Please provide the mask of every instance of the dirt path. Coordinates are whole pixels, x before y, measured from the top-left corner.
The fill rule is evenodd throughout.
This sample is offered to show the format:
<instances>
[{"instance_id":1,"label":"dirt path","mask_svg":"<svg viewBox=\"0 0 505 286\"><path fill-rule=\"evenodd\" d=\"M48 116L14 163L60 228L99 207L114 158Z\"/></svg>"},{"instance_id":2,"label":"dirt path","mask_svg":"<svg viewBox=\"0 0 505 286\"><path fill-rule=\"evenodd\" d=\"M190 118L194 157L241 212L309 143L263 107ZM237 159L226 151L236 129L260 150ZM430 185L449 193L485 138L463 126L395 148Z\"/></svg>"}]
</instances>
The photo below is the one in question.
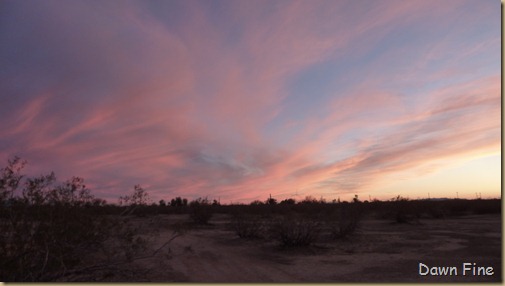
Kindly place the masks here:
<instances>
[{"instance_id":1,"label":"dirt path","mask_svg":"<svg viewBox=\"0 0 505 286\"><path fill-rule=\"evenodd\" d=\"M191 228L185 235L174 240L164 253L149 261L143 262L144 266L153 268L150 281L209 282L447 282L501 282L501 217L492 216L471 216L453 219L423 221L421 225L395 224L386 221L370 220L364 221L360 231L349 239L337 241L321 240L312 247L298 250L288 250L280 248L275 242L263 240L246 240L236 237L233 231L226 229L227 216L215 216L211 226ZM419 262L432 266L460 266L464 262L474 262L480 265L493 266L496 273L492 276L420 276L418 272ZM164 229L153 243L154 247L161 245L173 232L169 229Z\"/></svg>"}]
</instances>

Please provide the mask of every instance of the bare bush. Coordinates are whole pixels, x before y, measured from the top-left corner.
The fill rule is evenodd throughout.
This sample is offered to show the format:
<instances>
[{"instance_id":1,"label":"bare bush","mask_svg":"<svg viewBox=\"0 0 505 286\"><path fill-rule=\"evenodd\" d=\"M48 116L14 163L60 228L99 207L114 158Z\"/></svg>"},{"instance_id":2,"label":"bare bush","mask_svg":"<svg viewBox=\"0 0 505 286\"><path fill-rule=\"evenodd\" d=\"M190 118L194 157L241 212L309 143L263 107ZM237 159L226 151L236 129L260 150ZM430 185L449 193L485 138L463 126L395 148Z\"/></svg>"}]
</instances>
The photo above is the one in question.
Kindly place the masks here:
<instances>
[{"instance_id":1,"label":"bare bush","mask_svg":"<svg viewBox=\"0 0 505 286\"><path fill-rule=\"evenodd\" d=\"M314 219L310 218L306 218L294 215L287 215L280 219L273 224L271 229L274 236L283 246L288 247L299 247L308 246L312 244L317 238L319 234L320 230L320 222Z\"/></svg>"},{"instance_id":2,"label":"bare bush","mask_svg":"<svg viewBox=\"0 0 505 286\"><path fill-rule=\"evenodd\" d=\"M3 204L7 204L8 200L14 199L14 194L18 187L23 176L20 172L24 167L26 165L26 161L22 160L18 157L14 157L13 159L9 159L6 167L0 170L0 202Z\"/></svg>"},{"instance_id":3,"label":"bare bush","mask_svg":"<svg viewBox=\"0 0 505 286\"><path fill-rule=\"evenodd\" d=\"M128 215L135 214L139 216L144 216L146 212L146 207L151 200L147 192L139 185L134 185L134 192L130 195L120 196L119 201L120 206L126 206L126 208L121 215Z\"/></svg>"},{"instance_id":4,"label":"bare bush","mask_svg":"<svg viewBox=\"0 0 505 286\"><path fill-rule=\"evenodd\" d=\"M399 195L391 200L393 209L395 213L395 219L397 223L405 223L409 224L413 223L420 224L419 218L420 220L421 213L418 207L415 202L411 201L407 198L402 197Z\"/></svg>"},{"instance_id":5,"label":"bare bush","mask_svg":"<svg viewBox=\"0 0 505 286\"><path fill-rule=\"evenodd\" d=\"M327 217L327 223L329 226L332 237L336 239L344 238L354 233L359 226L362 214L359 203L353 203L351 204L341 204L338 209Z\"/></svg>"},{"instance_id":6,"label":"bare bush","mask_svg":"<svg viewBox=\"0 0 505 286\"><path fill-rule=\"evenodd\" d=\"M19 281L23 282L48 281L96 280L95 273L112 268L116 265L138 259L146 249L146 240L126 217L115 219L105 215L98 215L95 207L103 204L102 200L94 198L84 184L83 179L75 177L63 183L57 183L54 173L21 180L25 177L20 172L26 163L17 158L8 161L8 165L0 170L0 255L0 281Z\"/></svg>"},{"instance_id":7,"label":"bare bush","mask_svg":"<svg viewBox=\"0 0 505 286\"><path fill-rule=\"evenodd\" d=\"M0 279L4 281L47 281L60 276L65 276L67 271L76 267L81 263L82 257L97 249L107 238L112 225L103 217L97 217L84 207L84 203L91 199L83 184L81 179L75 178L61 185L54 185L54 174L26 180L22 198L12 199L8 205L3 205L5 215L2 220L2 234L0 238L0 247L4 258L0 264Z\"/></svg>"},{"instance_id":8,"label":"bare bush","mask_svg":"<svg viewBox=\"0 0 505 286\"><path fill-rule=\"evenodd\" d=\"M190 216L193 221L194 222L198 224L208 224L209 220L213 217L212 207L210 203L207 198L203 199L199 198L189 203L190 209Z\"/></svg>"},{"instance_id":9,"label":"bare bush","mask_svg":"<svg viewBox=\"0 0 505 286\"><path fill-rule=\"evenodd\" d=\"M237 235L241 238L262 238L265 230L265 224L263 220L259 216L253 215L238 215L238 214L233 217L231 222L231 226Z\"/></svg>"}]
</instances>

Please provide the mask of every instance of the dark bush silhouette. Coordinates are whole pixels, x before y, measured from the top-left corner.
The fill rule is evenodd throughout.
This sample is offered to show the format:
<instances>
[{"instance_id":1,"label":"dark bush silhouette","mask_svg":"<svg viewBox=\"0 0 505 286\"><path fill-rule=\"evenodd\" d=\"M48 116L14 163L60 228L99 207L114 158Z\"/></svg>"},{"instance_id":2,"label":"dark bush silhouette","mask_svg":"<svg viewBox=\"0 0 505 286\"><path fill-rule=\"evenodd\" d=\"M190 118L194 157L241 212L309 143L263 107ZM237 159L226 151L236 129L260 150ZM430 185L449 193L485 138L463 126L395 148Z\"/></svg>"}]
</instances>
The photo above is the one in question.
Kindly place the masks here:
<instances>
[{"instance_id":1,"label":"dark bush silhouette","mask_svg":"<svg viewBox=\"0 0 505 286\"><path fill-rule=\"evenodd\" d=\"M419 224L420 222L421 213L418 206L415 202L411 201L407 198L402 197L399 195L392 199L390 203L394 213L395 221L398 223L407 223L409 224L414 223Z\"/></svg>"},{"instance_id":2,"label":"dark bush silhouette","mask_svg":"<svg viewBox=\"0 0 505 286\"><path fill-rule=\"evenodd\" d=\"M104 207L104 201L93 197L81 178L76 177L59 184L54 173L26 179L20 172L26 163L17 157L8 161L8 166L0 170L0 257L0 281L7 281L78 281L96 279L96 271L113 270L118 264L133 260L145 250L145 239L140 237L137 231L125 218L115 219L97 212L97 207ZM138 198L141 202L145 196L133 198L134 203Z\"/></svg>"},{"instance_id":3,"label":"dark bush silhouette","mask_svg":"<svg viewBox=\"0 0 505 286\"><path fill-rule=\"evenodd\" d=\"M203 199L199 198L189 203L190 211L190 216L193 221L194 222L198 224L208 224L209 221L213 215L212 207L210 203L207 198Z\"/></svg>"},{"instance_id":4,"label":"dark bush silhouette","mask_svg":"<svg viewBox=\"0 0 505 286\"><path fill-rule=\"evenodd\" d=\"M188 201L185 197L184 199L180 197L175 197L177 198L172 199L170 203L170 206L177 207L181 207L186 206L188 205Z\"/></svg>"},{"instance_id":5,"label":"dark bush silhouette","mask_svg":"<svg viewBox=\"0 0 505 286\"><path fill-rule=\"evenodd\" d=\"M362 217L362 211L360 203L352 203L350 204L339 204L337 209L327 216L327 223L329 227L332 237L336 239L344 238L354 233L358 229L360 221Z\"/></svg>"},{"instance_id":6,"label":"dark bush silhouette","mask_svg":"<svg viewBox=\"0 0 505 286\"><path fill-rule=\"evenodd\" d=\"M301 202L300 200L300 204L318 204L321 202L315 198L311 196L306 196Z\"/></svg>"},{"instance_id":7,"label":"dark bush silhouette","mask_svg":"<svg viewBox=\"0 0 505 286\"><path fill-rule=\"evenodd\" d=\"M292 205L296 204L296 201L294 199L290 198L283 200L279 203L282 204Z\"/></svg>"},{"instance_id":8,"label":"dark bush silhouette","mask_svg":"<svg viewBox=\"0 0 505 286\"><path fill-rule=\"evenodd\" d=\"M138 216L144 216L148 214L152 214L153 210L156 210L156 208L152 208L147 207L151 201L147 192L139 185L134 185L134 192L130 195L120 196L119 201L120 206L127 206L121 215L128 215L135 214Z\"/></svg>"},{"instance_id":9,"label":"dark bush silhouette","mask_svg":"<svg viewBox=\"0 0 505 286\"><path fill-rule=\"evenodd\" d=\"M258 205L262 205L265 204L261 201L259 200L255 200L251 202L250 205L254 206Z\"/></svg>"},{"instance_id":10,"label":"dark bush silhouette","mask_svg":"<svg viewBox=\"0 0 505 286\"><path fill-rule=\"evenodd\" d=\"M265 202L265 204L270 205L275 205L277 204L277 200L270 195L268 199Z\"/></svg>"}]
</instances>

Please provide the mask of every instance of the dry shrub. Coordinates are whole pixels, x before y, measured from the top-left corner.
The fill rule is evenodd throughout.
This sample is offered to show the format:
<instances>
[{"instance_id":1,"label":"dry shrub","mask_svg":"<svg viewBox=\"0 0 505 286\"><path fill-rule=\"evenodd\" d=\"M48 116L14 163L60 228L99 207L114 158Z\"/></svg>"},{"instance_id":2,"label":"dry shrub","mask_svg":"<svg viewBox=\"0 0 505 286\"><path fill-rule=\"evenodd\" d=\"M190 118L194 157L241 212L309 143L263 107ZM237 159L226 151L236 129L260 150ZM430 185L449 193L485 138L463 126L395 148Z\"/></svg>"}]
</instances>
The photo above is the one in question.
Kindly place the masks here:
<instances>
[{"instance_id":1,"label":"dry shrub","mask_svg":"<svg viewBox=\"0 0 505 286\"><path fill-rule=\"evenodd\" d=\"M308 246L315 242L319 234L321 225L319 221L313 218L306 218L294 215L287 215L273 223L271 230L274 237L280 242L282 246L289 247L299 247Z\"/></svg>"},{"instance_id":2,"label":"dry shrub","mask_svg":"<svg viewBox=\"0 0 505 286\"><path fill-rule=\"evenodd\" d=\"M193 201L189 203L190 209L190 216L193 221L194 222L198 224L208 224L213 215L212 206L208 200L207 198L203 199L201 198L197 198L199 199Z\"/></svg>"},{"instance_id":3,"label":"dry shrub","mask_svg":"<svg viewBox=\"0 0 505 286\"><path fill-rule=\"evenodd\" d=\"M402 196L397 196L390 201L391 207L394 213L394 218L397 223L405 223L410 224L414 223L416 224L420 224L421 211L420 208L419 203L415 201L411 201L407 198L401 197Z\"/></svg>"},{"instance_id":4,"label":"dry shrub","mask_svg":"<svg viewBox=\"0 0 505 286\"><path fill-rule=\"evenodd\" d=\"M231 222L231 227L240 238L262 238L265 230L265 224L263 220L259 216L253 215L234 215Z\"/></svg>"},{"instance_id":5,"label":"dry shrub","mask_svg":"<svg viewBox=\"0 0 505 286\"><path fill-rule=\"evenodd\" d=\"M17 158L8 161L8 166L0 170L0 257L0 281L19 281L23 282L46 281L90 281L97 280L96 274L105 270L114 270L116 266L133 260L146 250L146 241L125 217L116 218L98 213L96 206L104 202L93 197L81 178L75 178L63 183L57 183L54 173L26 179L20 172L26 163Z\"/></svg>"},{"instance_id":6,"label":"dry shrub","mask_svg":"<svg viewBox=\"0 0 505 286\"><path fill-rule=\"evenodd\" d=\"M338 210L336 210L331 214L326 218L328 218L327 223L329 226L332 237L336 239L344 238L354 233L358 229L362 215L362 212L358 203L354 203L350 204L344 204L340 205Z\"/></svg>"},{"instance_id":7,"label":"dry shrub","mask_svg":"<svg viewBox=\"0 0 505 286\"><path fill-rule=\"evenodd\" d=\"M429 217L436 219L442 219L446 217L446 211L441 208L440 206L436 205L435 205L427 208L427 213Z\"/></svg>"},{"instance_id":8,"label":"dry shrub","mask_svg":"<svg viewBox=\"0 0 505 286\"><path fill-rule=\"evenodd\" d=\"M111 225L104 218L99 219L87 213L81 209L62 206L44 207L46 206L30 207L21 205L11 209L13 215L6 222L2 229L2 235L0 239L0 243L4 259L0 263L0 280L5 281L49 281L66 275L69 270L79 267L83 258L93 252L97 251L107 238Z\"/></svg>"}]
</instances>

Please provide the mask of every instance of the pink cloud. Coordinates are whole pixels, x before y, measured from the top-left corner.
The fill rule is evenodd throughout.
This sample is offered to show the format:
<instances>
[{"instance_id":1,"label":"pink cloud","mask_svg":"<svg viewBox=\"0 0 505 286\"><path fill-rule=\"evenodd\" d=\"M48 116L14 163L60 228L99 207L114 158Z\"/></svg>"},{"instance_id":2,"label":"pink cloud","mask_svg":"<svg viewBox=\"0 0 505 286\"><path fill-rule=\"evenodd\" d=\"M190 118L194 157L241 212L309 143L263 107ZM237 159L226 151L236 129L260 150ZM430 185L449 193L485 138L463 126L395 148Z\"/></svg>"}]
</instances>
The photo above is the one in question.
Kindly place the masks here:
<instances>
[{"instance_id":1,"label":"pink cloud","mask_svg":"<svg viewBox=\"0 0 505 286\"><path fill-rule=\"evenodd\" d=\"M15 117L16 127L6 129L10 144L0 151L2 157L18 152L32 158L39 171L48 165L63 177L78 175L91 179L90 184L111 197L129 192L134 184L145 184L157 199L172 196L216 196L227 200L267 198L268 194L279 195L361 191L365 186L372 186L383 175L448 157L497 148L499 129L499 81L495 77L452 84L449 79L469 72L454 65L445 66L432 74L418 72L431 70L431 63L446 56L449 46L421 47L422 55L407 61L412 66L400 67L401 59L410 59L412 45L392 47L362 63L380 45L383 38L403 27L420 25L424 29L429 29L461 2L397 2L387 5L376 1L368 10L355 3L290 1L286 2L230 2L222 16L229 27L222 29L223 21L208 11L205 3L180 2L184 15L174 24L161 17L156 17L144 5L104 3L97 9L82 2L57 10L49 4L41 4L44 18L33 11L28 13L45 39L34 34L26 43L39 44L47 53L40 58L53 60L51 68L39 63L40 69L52 74L55 79L50 88L34 88L29 94L35 100L19 103L25 109ZM333 61L337 67L348 60L361 66L349 66L338 80L330 84L335 86L330 96L316 105L316 116L292 113L284 103L291 96L289 82L297 75L315 66ZM445 88L434 87L427 96L431 101L419 100L402 90L386 85L391 82L410 87L421 87L426 82L445 82ZM492 40L489 45L468 47L462 54L475 55L493 46ZM339 88L346 81L359 83ZM276 120L280 122L276 128L269 125ZM442 26L454 19L447 17Z\"/></svg>"}]
</instances>

